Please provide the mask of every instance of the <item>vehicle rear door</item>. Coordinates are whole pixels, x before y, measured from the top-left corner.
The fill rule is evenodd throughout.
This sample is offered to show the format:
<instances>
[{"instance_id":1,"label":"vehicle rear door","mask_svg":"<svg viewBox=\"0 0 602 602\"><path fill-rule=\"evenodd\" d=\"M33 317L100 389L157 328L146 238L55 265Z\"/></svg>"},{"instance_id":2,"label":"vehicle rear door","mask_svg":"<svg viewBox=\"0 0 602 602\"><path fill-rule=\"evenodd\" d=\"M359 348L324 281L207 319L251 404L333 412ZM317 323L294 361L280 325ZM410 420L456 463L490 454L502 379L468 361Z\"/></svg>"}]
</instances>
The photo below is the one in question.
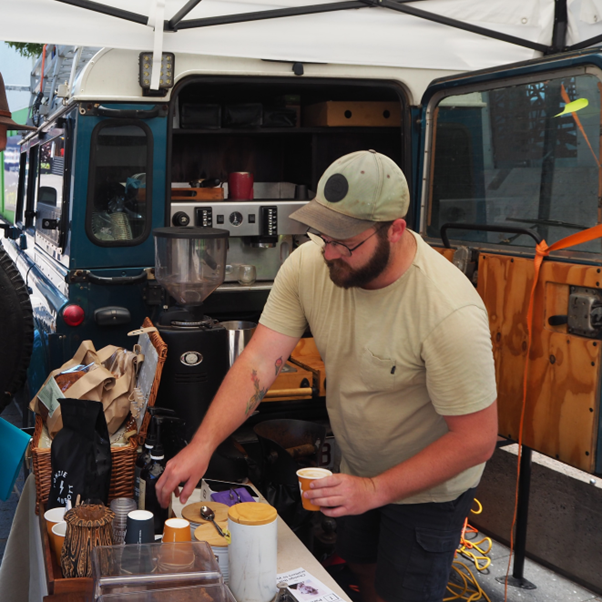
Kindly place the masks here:
<instances>
[{"instance_id":1,"label":"vehicle rear door","mask_svg":"<svg viewBox=\"0 0 602 602\"><path fill-rule=\"evenodd\" d=\"M590 473L602 473L602 448L600 413L600 377L602 326L602 240L598 239L550 254L542 265L535 293L530 353L527 364L529 341L527 314L534 277L535 242L544 239L548 245L601 223L602 183L602 57L595 51L546 59L434 82L423 97L423 139L418 170L421 187L415 192L419 207L416 225L423 237L469 276L486 304L489 315L498 386L500 435L518 441L523 401L523 379L528 365L523 444Z\"/></svg>"}]
</instances>

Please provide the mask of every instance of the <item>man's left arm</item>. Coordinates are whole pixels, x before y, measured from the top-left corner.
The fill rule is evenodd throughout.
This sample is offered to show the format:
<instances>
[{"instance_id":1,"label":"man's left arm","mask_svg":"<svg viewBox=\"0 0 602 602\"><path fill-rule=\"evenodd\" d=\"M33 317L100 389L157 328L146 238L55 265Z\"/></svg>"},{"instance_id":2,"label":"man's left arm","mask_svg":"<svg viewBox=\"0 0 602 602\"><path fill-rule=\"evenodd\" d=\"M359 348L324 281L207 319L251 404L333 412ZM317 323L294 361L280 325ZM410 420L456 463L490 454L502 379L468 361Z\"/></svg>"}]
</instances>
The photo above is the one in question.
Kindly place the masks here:
<instances>
[{"instance_id":1,"label":"man's left arm","mask_svg":"<svg viewBox=\"0 0 602 602\"><path fill-rule=\"evenodd\" d=\"M487 461L495 449L498 431L497 424L497 403L493 402L489 407L470 414L444 417L449 431L411 458L372 478L357 477L344 474L337 474L312 482L312 490L304 495L320 507L325 515L333 517L361 514L368 510L401 500L433 487L450 479L467 469Z\"/></svg>"}]
</instances>

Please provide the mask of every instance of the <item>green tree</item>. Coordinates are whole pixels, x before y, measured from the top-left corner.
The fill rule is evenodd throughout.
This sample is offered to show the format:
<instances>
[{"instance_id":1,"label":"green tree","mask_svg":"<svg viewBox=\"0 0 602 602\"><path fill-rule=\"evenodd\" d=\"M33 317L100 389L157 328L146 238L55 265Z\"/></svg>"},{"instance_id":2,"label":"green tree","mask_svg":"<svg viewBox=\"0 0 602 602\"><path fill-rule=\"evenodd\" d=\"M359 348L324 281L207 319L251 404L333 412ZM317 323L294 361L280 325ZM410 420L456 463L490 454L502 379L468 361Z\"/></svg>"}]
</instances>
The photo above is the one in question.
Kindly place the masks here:
<instances>
[{"instance_id":1,"label":"green tree","mask_svg":"<svg viewBox=\"0 0 602 602\"><path fill-rule=\"evenodd\" d=\"M42 52L44 44L29 43L11 42L7 42L8 46L16 50L21 56L26 57L35 57L39 56Z\"/></svg>"}]
</instances>

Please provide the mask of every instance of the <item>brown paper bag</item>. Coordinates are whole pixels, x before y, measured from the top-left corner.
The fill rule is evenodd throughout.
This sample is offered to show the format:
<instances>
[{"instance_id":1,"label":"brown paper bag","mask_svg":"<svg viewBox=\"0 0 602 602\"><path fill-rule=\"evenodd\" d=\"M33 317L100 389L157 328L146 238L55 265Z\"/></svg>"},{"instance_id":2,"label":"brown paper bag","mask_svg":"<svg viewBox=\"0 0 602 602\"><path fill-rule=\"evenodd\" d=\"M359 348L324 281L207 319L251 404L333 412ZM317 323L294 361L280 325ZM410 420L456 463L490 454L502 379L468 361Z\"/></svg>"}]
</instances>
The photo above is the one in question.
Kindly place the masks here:
<instances>
[{"instance_id":1,"label":"brown paper bag","mask_svg":"<svg viewBox=\"0 0 602 602\"><path fill-rule=\"evenodd\" d=\"M97 352L91 341L83 341L72 359L56 370L52 371L30 404L30 409L43 417L45 408L37 397L49 381L68 370L80 365L88 367L88 371L82 371L78 379L63 392L65 396L74 399L85 399L102 402L110 436L117 431L129 413L130 397L136 384L138 365L143 358L140 354L136 354L114 346L107 346ZM46 427L52 439L62 427L62 418L59 406L51 416L46 416Z\"/></svg>"}]
</instances>

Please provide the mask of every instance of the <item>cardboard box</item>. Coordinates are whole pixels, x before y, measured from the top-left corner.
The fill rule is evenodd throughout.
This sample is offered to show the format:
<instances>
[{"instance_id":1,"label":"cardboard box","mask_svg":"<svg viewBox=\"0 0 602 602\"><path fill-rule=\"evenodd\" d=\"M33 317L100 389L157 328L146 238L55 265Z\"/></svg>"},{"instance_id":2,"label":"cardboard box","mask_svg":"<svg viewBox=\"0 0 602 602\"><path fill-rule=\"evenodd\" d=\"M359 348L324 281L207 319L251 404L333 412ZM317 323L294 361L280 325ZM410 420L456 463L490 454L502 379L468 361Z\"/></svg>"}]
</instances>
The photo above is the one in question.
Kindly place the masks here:
<instances>
[{"instance_id":1,"label":"cardboard box","mask_svg":"<svg viewBox=\"0 0 602 602\"><path fill-rule=\"evenodd\" d=\"M306 106L303 110L303 126L310 127L399 127L401 123L401 107L399 103L393 102L378 102L360 101L356 102L338 101L328 101Z\"/></svg>"}]
</instances>

